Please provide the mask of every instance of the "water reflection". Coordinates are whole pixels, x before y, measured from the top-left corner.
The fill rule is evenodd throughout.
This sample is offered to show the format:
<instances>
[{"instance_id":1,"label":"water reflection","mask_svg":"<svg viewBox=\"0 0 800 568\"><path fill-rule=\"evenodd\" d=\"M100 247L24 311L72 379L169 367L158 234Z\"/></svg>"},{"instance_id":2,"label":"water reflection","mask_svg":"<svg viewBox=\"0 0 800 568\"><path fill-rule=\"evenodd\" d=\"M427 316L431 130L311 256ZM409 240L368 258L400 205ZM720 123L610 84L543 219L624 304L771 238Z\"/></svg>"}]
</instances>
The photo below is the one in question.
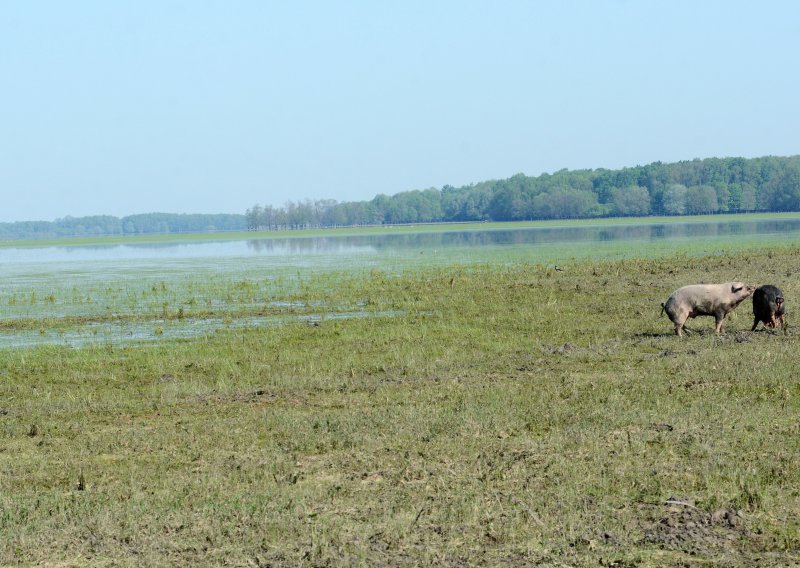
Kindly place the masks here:
<instances>
[{"instance_id":1,"label":"water reflection","mask_svg":"<svg viewBox=\"0 0 800 568\"><path fill-rule=\"evenodd\" d=\"M750 221L706 223L654 224L602 226L506 229L409 233L315 238L259 239L248 240L246 245L259 254L306 254L327 254L381 251L392 249L432 249L452 247L470 247L559 243L633 241L653 241L691 238L783 234L795 234L800 236L800 220L769 220L765 221Z\"/></svg>"},{"instance_id":2,"label":"water reflection","mask_svg":"<svg viewBox=\"0 0 800 568\"><path fill-rule=\"evenodd\" d=\"M10 266L24 264L127 261L144 261L155 265L163 260L182 261L221 259L232 262L242 258L256 259L265 257L302 262L301 257L327 258L352 256L356 258L379 255L383 257L410 251L508 246L543 245L554 243L579 243L646 242L726 237L782 235L800 239L800 219L775 219L775 220L619 225L500 229L483 230L479 229L351 236L261 238L237 241L213 241L207 242L44 247L40 248L0 247L0 265Z\"/></svg>"},{"instance_id":3,"label":"water reflection","mask_svg":"<svg viewBox=\"0 0 800 568\"><path fill-rule=\"evenodd\" d=\"M374 252L377 248L367 240L357 242L348 237L304 237L300 238L271 238L246 240L246 246L254 253L258 254L278 256L312 254L353 254Z\"/></svg>"}]
</instances>

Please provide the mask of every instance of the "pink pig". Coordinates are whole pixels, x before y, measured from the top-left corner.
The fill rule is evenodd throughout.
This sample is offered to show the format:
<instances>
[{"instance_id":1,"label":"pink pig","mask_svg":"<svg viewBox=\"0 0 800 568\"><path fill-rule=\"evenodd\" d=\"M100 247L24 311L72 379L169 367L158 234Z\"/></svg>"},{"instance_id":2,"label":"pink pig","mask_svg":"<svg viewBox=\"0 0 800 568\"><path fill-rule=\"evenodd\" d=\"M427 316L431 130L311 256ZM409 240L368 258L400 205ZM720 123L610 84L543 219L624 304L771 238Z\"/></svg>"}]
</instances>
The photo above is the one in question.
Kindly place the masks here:
<instances>
[{"instance_id":1,"label":"pink pig","mask_svg":"<svg viewBox=\"0 0 800 568\"><path fill-rule=\"evenodd\" d=\"M675 326L675 335L683 336L683 329L687 319L699 316L715 316L715 333L721 333L724 318L744 300L753 294L756 287L739 282L730 282L722 284L704 284L688 285L680 288L673 293L662 306L662 314L664 310Z\"/></svg>"}]
</instances>

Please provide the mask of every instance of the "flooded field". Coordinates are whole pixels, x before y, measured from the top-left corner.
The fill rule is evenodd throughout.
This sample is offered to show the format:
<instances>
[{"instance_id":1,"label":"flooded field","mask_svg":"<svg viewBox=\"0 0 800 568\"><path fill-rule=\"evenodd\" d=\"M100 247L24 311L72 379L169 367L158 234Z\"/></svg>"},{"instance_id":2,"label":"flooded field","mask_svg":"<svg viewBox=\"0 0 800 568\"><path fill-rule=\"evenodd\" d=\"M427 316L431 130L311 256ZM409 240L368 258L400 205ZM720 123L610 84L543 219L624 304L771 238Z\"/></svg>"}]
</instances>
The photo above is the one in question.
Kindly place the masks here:
<instances>
[{"instance_id":1,"label":"flooded field","mask_svg":"<svg viewBox=\"0 0 800 568\"><path fill-rule=\"evenodd\" d=\"M794 233L660 238L624 229L630 240L532 243L530 233L455 235L393 235L379 244L365 239L282 240L172 247L125 247L96 250L29 250L5 266L19 277L3 279L0 308L0 565L463 565L676 566L800 566L800 387L797 378L797 331L791 314L800 295L800 250ZM660 305L675 288L689 282L723 282L732 278L779 285L788 299L789 332L752 327L752 302L739 306L718 336L711 317L698 318L685 338L677 338Z\"/></svg>"},{"instance_id":2,"label":"flooded field","mask_svg":"<svg viewBox=\"0 0 800 568\"><path fill-rule=\"evenodd\" d=\"M0 248L0 267L4 277L0 285L0 347L56 343L80 345L90 342L136 341L197 336L230 326L271 325L288 317L350 317L363 312L363 306L305 306L301 289L306 278L326 277L335 289L338 279L376 272L394 273L433 267L520 263L567 264L572 260L663 256L678 253L701 255L800 242L800 219L746 220L739 221L568 226L482 230L479 224L450 231L387 232L378 235L293 237L182 243Z\"/></svg>"}]
</instances>

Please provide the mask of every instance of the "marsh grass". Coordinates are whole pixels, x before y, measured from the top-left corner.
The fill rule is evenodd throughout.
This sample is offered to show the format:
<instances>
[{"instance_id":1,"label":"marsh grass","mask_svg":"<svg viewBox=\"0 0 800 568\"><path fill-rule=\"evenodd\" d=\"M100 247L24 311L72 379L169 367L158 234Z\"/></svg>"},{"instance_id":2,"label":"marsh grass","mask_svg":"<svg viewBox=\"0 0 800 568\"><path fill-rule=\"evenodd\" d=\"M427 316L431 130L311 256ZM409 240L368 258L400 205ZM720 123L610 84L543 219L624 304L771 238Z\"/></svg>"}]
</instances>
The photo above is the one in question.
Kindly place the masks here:
<instances>
[{"instance_id":1,"label":"marsh grass","mask_svg":"<svg viewBox=\"0 0 800 568\"><path fill-rule=\"evenodd\" d=\"M791 229L779 230L768 222L797 220L797 214L767 214L690 217L603 219L588 221L459 224L265 233L166 235L119 239L111 237L71 240L0 243L5 278L0 284L0 329L62 328L84 323L151 319L237 317L292 291L303 302L307 280L322 275L336 286L337 272L346 267L345 281L352 275L361 279L375 269L390 274L430 271L461 265L561 264L602 258L611 259L661 258L681 254L691 258L797 245L799 232ZM532 229L589 229L580 236L550 235ZM678 225L684 229L666 236L658 230L666 225ZM136 252L121 253L123 244L142 245ZM287 254L277 254L265 243L278 240L277 250ZM51 247L28 253L25 246L47 246ZM146 244L156 241L173 246L153 247ZM176 254L183 245L193 253ZM633 225L633 232L619 231ZM227 245L216 241L236 241ZM491 235L506 235L494 240Z\"/></svg>"},{"instance_id":2,"label":"marsh grass","mask_svg":"<svg viewBox=\"0 0 800 568\"><path fill-rule=\"evenodd\" d=\"M559 267L523 263L457 265L399 273L321 274L304 277L294 291L269 295L286 312L359 306L390 317L300 322L269 328L224 330L189 340L126 345L97 344L78 349L55 346L0 351L0 563L88 565L612 565L621 566L790 564L800 562L800 393L796 333L749 332L752 319L748 301L729 317L724 335L714 336L710 318L694 320L692 336L676 339L659 307L672 290L686 283L736 280L778 284L786 293L790 325L800 263L800 248L701 257L569 262ZM219 293L250 296L253 283L233 282Z\"/></svg>"}]
</instances>

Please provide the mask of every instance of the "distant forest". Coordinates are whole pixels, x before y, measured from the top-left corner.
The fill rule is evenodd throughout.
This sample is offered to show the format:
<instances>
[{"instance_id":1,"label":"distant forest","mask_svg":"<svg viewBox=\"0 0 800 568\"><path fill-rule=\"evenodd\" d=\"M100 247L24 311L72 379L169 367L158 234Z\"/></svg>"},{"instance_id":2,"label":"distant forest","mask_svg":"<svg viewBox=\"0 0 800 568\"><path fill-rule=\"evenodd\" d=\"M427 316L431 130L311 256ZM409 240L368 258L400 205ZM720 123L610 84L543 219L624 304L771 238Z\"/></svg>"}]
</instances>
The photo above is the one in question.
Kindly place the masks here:
<instances>
[{"instance_id":1,"label":"distant forest","mask_svg":"<svg viewBox=\"0 0 800 568\"><path fill-rule=\"evenodd\" d=\"M518 174L503 180L487 181L456 188L449 186L404 192L391 196L381 194L369 201L341 202L330 200L291 202L282 207L256 205L246 212L247 227L252 230L296 229L322 227L464 221L504 221L664 215L693 215L718 213L799 211L800 207L800 156L787 157L737 158L710 158L666 164L660 162L617 170L564 170L535 177Z\"/></svg>"},{"instance_id":2,"label":"distant forest","mask_svg":"<svg viewBox=\"0 0 800 568\"><path fill-rule=\"evenodd\" d=\"M480 182L456 188L452 186L402 192L391 196L380 194L368 201L340 202L333 200L308 200L288 203L281 207L255 205L243 214L180 214L156 213L133 215L121 218L109 216L69 217L52 221L0 223L0 240L62 237L213 232L223 231L297 229L325 227L442 222L534 220L661 215L691 215L716 213L800 211L800 156L787 157L737 158L710 158L666 164L660 162L616 170L563 170L534 177L518 174L506 179Z\"/></svg>"},{"instance_id":3,"label":"distant forest","mask_svg":"<svg viewBox=\"0 0 800 568\"><path fill-rule=\"evenodd\" d=\"M172 233L187 233L247 230L246 217L240 214L182 214L152 213L132 215L121 218L110 216L67 217L53 221L36 221L0 223L0 239L38 239L64 237L99 236L132 235Z\"/></svg>"}]
</instances>

